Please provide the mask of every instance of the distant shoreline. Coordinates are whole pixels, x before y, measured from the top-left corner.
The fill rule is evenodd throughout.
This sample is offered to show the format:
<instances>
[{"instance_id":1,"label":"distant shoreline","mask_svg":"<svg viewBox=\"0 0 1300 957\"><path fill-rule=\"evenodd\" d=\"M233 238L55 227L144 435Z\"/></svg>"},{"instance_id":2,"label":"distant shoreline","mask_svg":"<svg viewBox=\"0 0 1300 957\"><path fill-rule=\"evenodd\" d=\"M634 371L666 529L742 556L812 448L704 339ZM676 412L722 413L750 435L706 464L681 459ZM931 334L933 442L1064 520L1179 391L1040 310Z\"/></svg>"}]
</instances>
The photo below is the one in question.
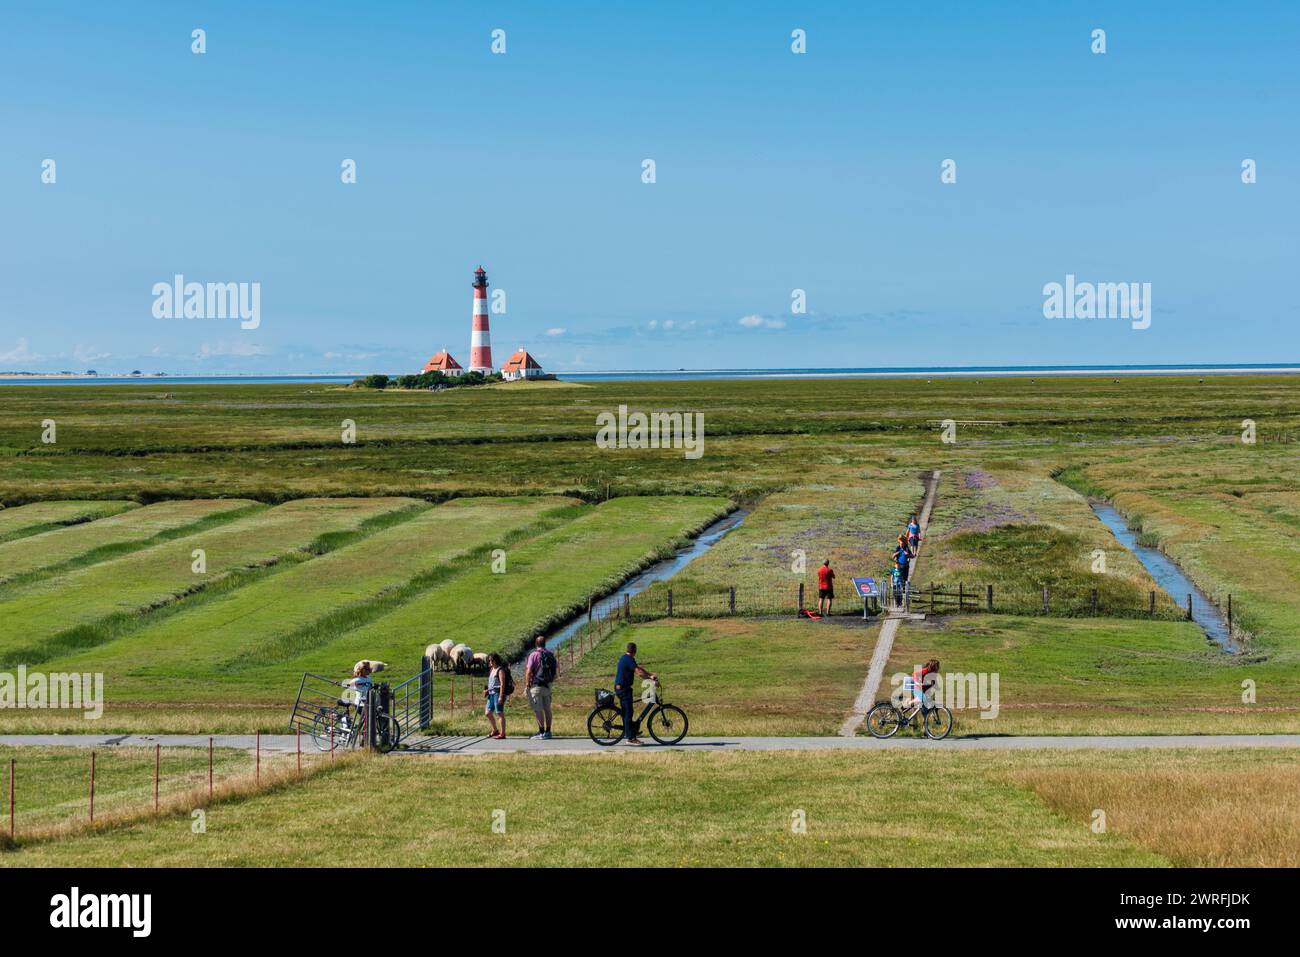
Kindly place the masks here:
<instances>
[{"instance_id":1,"label":"distant shoreline","mask_svg":"<svg viewBox=\"0 0 1300 957\"><path fill-rule=\"evenodd\" d=\"M1300 364L1246 364L1216 365L1066 366L898 367L824 369L810 368L760 369L637 370L583 371L556 372L561 381L677 381L700 380L880 378L972 378L1136 376L1300 375ZM340 374L259 375L255 374L205 376L169 374L87 376L48 373L0 372L0 385L35 384L117 385L122 384L229 384L233 383L266 384L344 384L366 375L362 373Z\"/></svg>"}]
</instances>

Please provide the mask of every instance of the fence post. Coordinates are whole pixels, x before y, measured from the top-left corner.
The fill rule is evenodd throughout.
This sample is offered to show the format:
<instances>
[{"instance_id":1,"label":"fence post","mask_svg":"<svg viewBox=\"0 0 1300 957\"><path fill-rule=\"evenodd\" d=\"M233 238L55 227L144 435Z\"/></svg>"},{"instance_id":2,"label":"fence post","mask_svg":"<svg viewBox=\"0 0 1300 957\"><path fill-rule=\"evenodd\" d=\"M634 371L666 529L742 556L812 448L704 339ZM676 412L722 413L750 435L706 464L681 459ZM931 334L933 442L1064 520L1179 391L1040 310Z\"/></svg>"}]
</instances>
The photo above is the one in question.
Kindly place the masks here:
<instances>
[{"instance_id":1,"label":"fence post","mask_svg":"<svg viewBox=\"0 0 1300 957\"><path fill-rule=\"evenodd\" d=\"M155 761L155 812L159 811L160 779L160 744L156 744Z\"/></svg>"},{"instance_id":2,"label":"fence post","mask_svg":"<svg viewBox=\"0 0 1300 957\"><path fill-rule=\"evenodd\" d=\"M14 793L15 781L15 773L16 759L10 758L9 781L9 802L10 836L11 840L15 840L15 797Z\"/></svg>"},{"instance_id":3,"label":"fence post","mask_svg":"<svg viewBox=\"0 0 1300 957\"><path fill-rule=\"evenodd\" d=\"M673 614L673 591L671 587L667 589L667 614L670 618Z\"/></svg>"},{"instance_id":4,"label":"fence post","mask_svg":"<svg viewBox=\"0 0 1300 957\"><path fill-rule=\"evenodd\" d=\"M1232 596L1230 592L1227 597L1227 624L1228 622L1229 635L1231 635L1233 620L1233 615Z\"/></svg>"},{"instance_id":5,"label":"fence post","mask_svg":"<svg viewBox=\"0 0 1300 957\"><path fill-rule=\"evenodd\" d=\"M993 610L993 585L990 584L986 586L987 588L987 610L991 613Z\"/></svg>"},{"instance_id":6,"label":"fence post","mask_svg":"<svg viewBox=\"0 0 1300 957\"><path fill-rule=\"evenodd\" d=\"M1090 597L1091 615L1096 618L1098 611L1098 590L1094 587L1091 591Z\"/></svg>"},{"instance_id":7,"label":"fence post","mask_svg":"<svg viewBox=\"0 0 1300 957\"><path fill-rule=\"evenodd\" d=\"M296 749L297 771L298 775L301 775L301 757L302 753L301 748L301 733L300 729L296 729Z\"/></svg>"},{"instance_id":8,"label":"fence post","mask_svg":"<svg viewBox=\"0 0 1300 957\"><path fill-rule=\"evenodd\" d=\"M260 782L260 730L255 732L255 784Z\"/></svg>"},{"instance_id":9,"label":"fence post","mask_svg":"<svg viewBox=\"0 0 1300 957\"><path fill-rule=\"evenodd\" d=\"M624 612L623 613L625 619L630 619L630 594L625 592L623 598L624 598L623 605Z\"/></svg>"},{"instance_id":10,"label":"fence post","mask_svg":"<svg viewBox=\"0 0 1300 957\"><path fill-rule=\"evenodd\" d=\"M964 609L964 583L959 581L959 595L958 612L961 613ZM933 607L931 609L933 612Z\"/></svg>"},{"instance_id":11,"label":"fence post","mask_svg":"<svg viewBox=\"0 0 1300 957\"><path fill-rule=\"evenodd\" d=\"M1044 614L1049 614L1049 590L1047 586L1044 586L1042 593L1042 605Z\"/></svg>"},{"instance_id":12,"label":"fence post","mask_svg":"<svg viewBox=\"0 0 1300 957\"><path fill-rule=\"evenodd\" d=\"M213 793L213 738L209 737L209 799L211 800Z\"/></svg>"},{"instance_id":13,"label":"fence post","mask_svg":"<svg viewBox=\"0 0 1300 957\"><path fill-rule=\"evenodd\" d=\"M89 819L92 824L94 820L94 803L95 781L96 757L96 753L93 749L91 753L89 785Z\"/></svg>"},{"instance_id":14,"label":"fence post","mask_svg":"<svg viewBox=\"0 0 1300 957\"><path fill-rule=\"evenodd\" d=\"M798 587L797 606L797 610L802 610L804 607L804 600L805 586L803 582L800 582Z\"/></svg>"},{"instance_id":15,"label":"fence post","mask_svg":"<svg viewBox=\"0 0 1300 957\"><path fill-rule=\"evenodd\" d=\"M1149 615L1154 618L1156 602L1156 592L1152 590L1149 594Z\"/></svg>"},{"instance_id":16,"label":"fence post","mask_svg":"<svg viewBox=\"0 0 1300 957\"><path fill-rule=\"evenodd\" d=\"M735 587L734 585L729 588L729 613L735 615Z\"/></svg>"},{"instance_id":17,"label":"fence post","mask_svg":"<svg viewBox=\"0 0 1300 957\"><path fill-rule=\"evenodd\" d=\"M428 727L432 719L432 663L427 656L422 656L419 689L419 720L421 729Z\"/></svg>"},{"instance_id":18,"label":"fence post","mask_svg":"<svg viewBox=\"0 0 1300 957\"><path fill-rule=\"evenodd\" d=\"M1190 621L1193 619L1192 610L1192 593L1187 593L1187 603L1186 620Z\"/></svg>"},{"instance_id":19,"label":"fence post","mask_svg":"<svg viewBox=\"0 0 1300 957\"><path fill-rule=\"evenodd\" d=\"M593 600L589 597L587 605L587 620L590 625L593 615Z\"/></svg>"}]
</instances>

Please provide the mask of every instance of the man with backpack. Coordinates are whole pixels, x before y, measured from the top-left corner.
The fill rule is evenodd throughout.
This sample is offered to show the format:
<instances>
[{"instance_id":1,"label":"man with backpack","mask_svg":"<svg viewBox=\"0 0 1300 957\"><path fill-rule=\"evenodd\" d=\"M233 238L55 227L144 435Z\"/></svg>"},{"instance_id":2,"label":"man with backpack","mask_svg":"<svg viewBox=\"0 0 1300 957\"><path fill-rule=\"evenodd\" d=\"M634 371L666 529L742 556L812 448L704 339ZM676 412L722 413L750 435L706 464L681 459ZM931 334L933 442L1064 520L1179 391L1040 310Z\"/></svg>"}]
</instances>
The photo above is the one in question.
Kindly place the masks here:
<instances>
[{"instance_id":1,"label":"man with backpack","mask_svg":"<svg viewBox=\"0 0 1300 957\"><path fill-rule=\"evenodd\" d=\"M535 647L527 659L525 669L526 695L535 715L540 730L532 737L536 739L551 740L552 736L552 693L551 684L555 680L558 670L558 662L553 652L546 648L544 635L537 635L534 642Z\"/></svg>"}]
</instances>

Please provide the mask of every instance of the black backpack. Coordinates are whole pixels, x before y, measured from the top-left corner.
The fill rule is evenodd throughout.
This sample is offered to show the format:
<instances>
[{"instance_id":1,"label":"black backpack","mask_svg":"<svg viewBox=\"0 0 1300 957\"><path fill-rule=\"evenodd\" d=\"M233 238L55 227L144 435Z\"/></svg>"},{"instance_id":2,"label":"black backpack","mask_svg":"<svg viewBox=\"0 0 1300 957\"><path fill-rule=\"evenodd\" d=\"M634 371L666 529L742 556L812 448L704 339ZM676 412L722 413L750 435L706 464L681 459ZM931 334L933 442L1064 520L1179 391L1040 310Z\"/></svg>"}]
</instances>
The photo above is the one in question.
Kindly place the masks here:
<instances>
[{"instance_id":1,"label":"black backpack","mask_svg":"<svg viewBox=\"0 0 1300 957\"><path fill-rule=\"evenodd\" d=\"M515 690L515 685L512 673L508 665L503 665L501 677L502 689L502 693L506 696L513 694Z\"/></svg>"},{"instance_id":2,"label":"black backpack","mask_svg":"<svg viewBox=\"0 0 1300 957\"><path fill-rule=\"evenodd\" d=\"M556 657L550 650L543 648L540 653L540 659L537 672L534 677L535 683L541 686L548 686L555 680L558 669L558 663Z\"/></svg>"}]
</instances>

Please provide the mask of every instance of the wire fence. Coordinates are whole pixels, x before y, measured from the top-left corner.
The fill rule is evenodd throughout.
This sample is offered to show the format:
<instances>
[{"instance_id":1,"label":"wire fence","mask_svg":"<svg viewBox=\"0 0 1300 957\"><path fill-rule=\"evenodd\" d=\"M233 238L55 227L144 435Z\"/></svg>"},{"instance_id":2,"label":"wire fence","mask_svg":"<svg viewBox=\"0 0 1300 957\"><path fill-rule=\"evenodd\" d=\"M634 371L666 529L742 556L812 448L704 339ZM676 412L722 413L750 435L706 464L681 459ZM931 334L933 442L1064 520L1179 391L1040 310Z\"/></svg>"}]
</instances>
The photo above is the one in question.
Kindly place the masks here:
<instances>
[{"instance_id":1,"label":"wire fence","mask_svg":"<svg viewBox=\"0 0 1300 957\"><path fill-rule=\"evenodd\" d=\"M902 610L931 615L988 613L1043 617L1145 619L1167 621L1220 618L1235 638L1245 635L1240 606L1229 593L1217 599L1191 593L1178 601L1161 591L1139 592L1129 589L1047 586L1042 588L984 583L946 582L911 582L904 593L889 587L889 576L881 576L885 602L868 601L869 614ZM754 617L798 614L801 609L818 607L818 592L800 581L786 588L689 585L685 587L656 588L597 607L589 620L595 625L603 621L618 623L651 621L666 618ZM854 592L839 590L831 609L837 615L861 614L864 600Z\"/></svg>"},{"instance_id":2,"label":"wire fence","mask_svg":"<svg viewBox=\"0 0 1300 957\"><path fill-rule=\"evenodd\" d=\"M297 735L294 751L263 748L260 732L254 734L252 749L217 747L211 736L206 749L155 745L151 748L117 747L87 750L75 749L16 754L0 762L0 783L3 787L4 826L0 833L10 844L57 835L69 830L188 811L193 819L192 828L203 829L207 806L223 797L255 792L283 781L300 778L333 758L316 752L307 736Z\"/></svg>"}]
</instances>

